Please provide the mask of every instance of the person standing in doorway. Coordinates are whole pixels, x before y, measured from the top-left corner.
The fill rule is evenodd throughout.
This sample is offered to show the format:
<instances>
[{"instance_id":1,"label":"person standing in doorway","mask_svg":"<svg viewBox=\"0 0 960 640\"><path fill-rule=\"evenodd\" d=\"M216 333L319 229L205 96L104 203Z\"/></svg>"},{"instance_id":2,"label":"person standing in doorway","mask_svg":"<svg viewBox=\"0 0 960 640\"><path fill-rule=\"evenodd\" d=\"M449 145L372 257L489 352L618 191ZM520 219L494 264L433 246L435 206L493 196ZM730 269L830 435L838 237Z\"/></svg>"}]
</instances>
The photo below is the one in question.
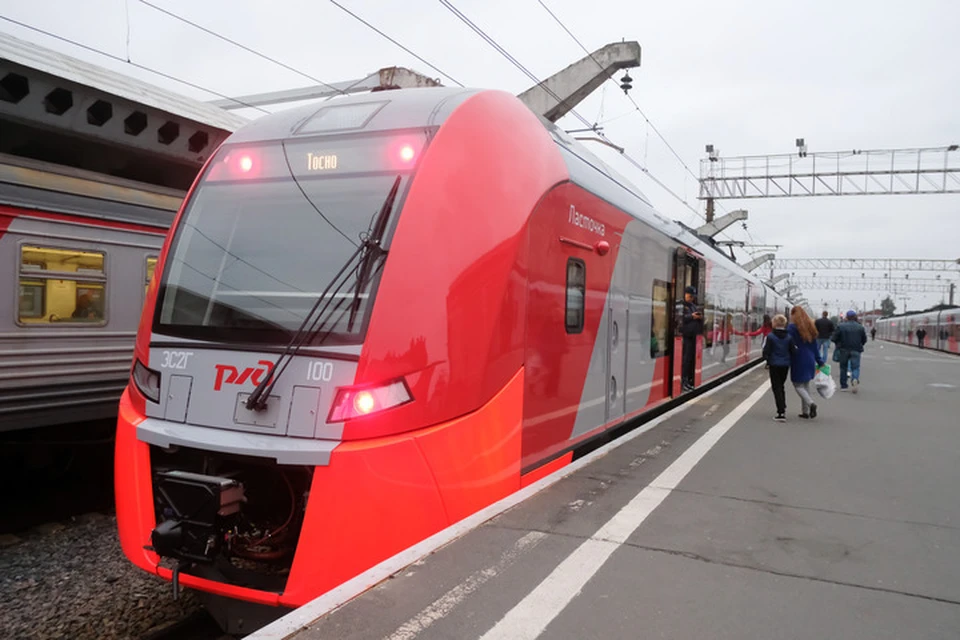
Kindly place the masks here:
<instances>
[{"instance_id":1,"label":"person standing in doorway","mask_svg":"<svg viewBox=\"0 0 960 640\"><path fill-rule=\"evenodd\" d=\"M797 349L786 328L787 322L786 316L777 314L772 320L772 331L767 337L763 349L763 357L768 366L771 386L777 411L774 420L778 422L785 422L786 401L784 386L789 371L791 359L791 353Z\"/></svg>"},{"instance_id":2,"label":"person standing in doorway","mask_svg":"<svg viewBox=\"0 0 960 640\"><path fill-rule=\"evenodd\" d=\"M816 346L819 352L820 358L823 362L827 362L829 355L829 350L830 340L835 328L834 323L830 320L828 311L822 311L822 317L817 319L814 324L817 332Z\"/></svg>"},{"instance_id":3,"label":"person standing in doorway","mask_svg":"<svg viewBox=\"0 0 960 640\"><path fill-rule=\"evenodd\" d=\"M853 309L846 312L846 321L842 322L835 330L831 338L839 352L840 376L840 388L842 392L848 389L848 365L850 369L849 373L853 393L857 393L860 382L860 373L861 355L867 340L866 332L862 325L858 323L856 313Z\"/></svg>"},{"instance_id":4,"label":"person standing in doorway","mask_svg":"<svg viewBox=\"0 0 960 640\"><path fill-rule=\"evenodd\" d=\"M818 347L818 331L815 324L802 307L795 305L791 311L791 322L787 328L788 334L797 348L791 352L790 374L791 380L797 393L801 397L802 408L799 417L803 419L817 418L817 406L814 402L810 390L810 383L815 377L817 368L823 366L825 359L821 355L821 351Z\"/></svg>"},{"instance_id":5,"label":"person standing in doorway","mask_svg":"<svg viewBox=\"0 0 960 640\"><path fill-rule=\"evenodd\" d=\"M918 342L918 347L923 350L924 347L924 340L926 335L926 331L921 327L917 329L916 334Z\"/></svg>"},{"instance_id":6,"label":"person standing in doorway","mask_svg":"<svg viewBox=\"0 0 960 640\"><path fill-rule=\"evenodd\" d=\"M695 387L695 374L697 343L697 337L703 333L703 320L702 313L696 303L696 291L692 286L685 289L681 326L682 344L682 391L692 391Z\"/></svg>"}]
</instances>

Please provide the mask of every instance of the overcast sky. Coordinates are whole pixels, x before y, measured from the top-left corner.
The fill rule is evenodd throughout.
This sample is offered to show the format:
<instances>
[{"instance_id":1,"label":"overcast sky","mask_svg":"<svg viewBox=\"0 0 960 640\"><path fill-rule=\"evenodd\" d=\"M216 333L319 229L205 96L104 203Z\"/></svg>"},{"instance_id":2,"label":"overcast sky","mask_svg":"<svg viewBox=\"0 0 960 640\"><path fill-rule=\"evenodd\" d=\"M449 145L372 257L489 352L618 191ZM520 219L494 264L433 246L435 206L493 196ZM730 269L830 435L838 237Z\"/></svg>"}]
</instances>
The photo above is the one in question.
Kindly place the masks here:
<instances>
[{"instance_id":1,"label":"overcast sky","mask_svg":"<svg viewBox=\"0 0 960 640\"><path fill-rule=\"evenodd\" d=\"M930 147L960 143L960 89L955 68L960 56L960 3L944 0L881 3L862 0L808 0L804 2L734 1L542 0L590 50L625 39L641 43L642 65L629 73L635 79L631 96L697 177L707 142L726 156L792 153L796 137L804 137L810 152ZM899 195L722 201L723 210L749 209L748 233L738 225L728 233L734 239L784 245L777 257L845 257L960 258L960 195ZM231 96L306 86L312 82L156 11L139 0L0 0L0 14ZM384 66L405 66L435 77L437 73L326 0L148 0L155 4L327 82L356 79ZM464 85L522 92L531 82L436 0L339 0L344 5ZM541 79L584 56L583 52L536 0L451 0L453 4ZM609 82L576 109L590 122L605 122L604 133L702 215L697 183L613 83ZM206 101L217 98L1 20L0 30L126 74ZM661 212L692 225L699 220L696 214L610 150L593 144L594 151L640 186ZM870 305L885 292L826 291L804 290L814 309ZM915 308L939 302L940 294L911 294L906 305ZM568 129L583 126L569 116L560 123ZM738 250L741 263L750 257Z\"/></svg>"}]
</instances>

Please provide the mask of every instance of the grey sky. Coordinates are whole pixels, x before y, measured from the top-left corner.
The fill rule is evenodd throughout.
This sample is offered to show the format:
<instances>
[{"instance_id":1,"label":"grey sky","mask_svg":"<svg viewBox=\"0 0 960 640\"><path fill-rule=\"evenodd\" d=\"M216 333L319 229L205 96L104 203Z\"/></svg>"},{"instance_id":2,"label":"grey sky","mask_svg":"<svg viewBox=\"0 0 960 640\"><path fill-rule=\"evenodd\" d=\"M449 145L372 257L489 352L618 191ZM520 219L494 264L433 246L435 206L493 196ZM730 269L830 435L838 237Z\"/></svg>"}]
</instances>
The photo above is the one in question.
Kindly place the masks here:
<instances>
[{"instance_id":1,"label":"grey sky","mask_svg":"<svg viewBox=\"0 0 960 640\"><path fill-rule=\"evenodd\" d=\"M765 1L685 2L543 0L590 50L624 38L641 42L643 65L634 71L633 98L697 176L705 143L714 143L724 156L793 152L795 138L804 136L811 152L937 146L960 143L960 87L952 70L960 56L960 2L930 0L899 3L812 0L792 4ZM134 61L229 95L306 86L310 81L180 23L135 0L0 0L0 14L121 56L127 56L127 16L129 12L129 54ZM960 196L956 195L776 199L723 202L725 209L748 208L750 235L757 241L784 245L778 256L960 258ZM360 77L383 66L403 65L433 76L437 74L327 1L149 0L154 3L328 82ZM531 82L436 0L340 0L346 6L464 84L520 92ZM583 56L581 51L536 0L454 0L454 4L541 79ZM701 213L697 184L638 114L612 82L577 108L588 121L609 120L604 132ZM0 28L16 36L201 99L216 98L2 21ZM594 151L637 183L663 213L692 225L697 216L611 151L593 144ZM880 292L806 291L815 309L821 299L834 307L879 300ZM939 294L911 294L909 308L939 302ZM749 242L748 234L738 227L729 235ZM570 116L560 123L569 128L582 126Z\"/></svg>"}]
</instances>

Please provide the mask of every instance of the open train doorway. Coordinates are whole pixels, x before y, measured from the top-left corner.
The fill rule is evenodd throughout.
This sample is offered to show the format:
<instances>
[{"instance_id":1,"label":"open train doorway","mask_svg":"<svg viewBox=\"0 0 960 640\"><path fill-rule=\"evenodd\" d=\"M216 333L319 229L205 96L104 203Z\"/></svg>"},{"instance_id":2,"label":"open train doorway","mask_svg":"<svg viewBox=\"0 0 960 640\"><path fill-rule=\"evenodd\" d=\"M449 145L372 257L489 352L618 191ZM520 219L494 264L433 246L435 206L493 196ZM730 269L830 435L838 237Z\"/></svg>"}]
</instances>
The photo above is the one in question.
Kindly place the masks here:
<instances>
[{"instance_id":1,"label":"open train doorway","mask_svg":"<svg viewBox=\"0 0 960 640\"><path fill-rule=\"evenodd\" d=\"M705 292L705 271L703 258L685 247L677 248L674 265L673 291L674 295L674 347L671 357L672 384L671 395L677 397L686 390L690 390L699 384L699 376L696 372L700 370L703 339L702 330L695 336L684 336L684 308L686 291L692 287L694 291L694 300L700 312L700 319L703 320L703 303Z\"/></svg>"}]
</instances>

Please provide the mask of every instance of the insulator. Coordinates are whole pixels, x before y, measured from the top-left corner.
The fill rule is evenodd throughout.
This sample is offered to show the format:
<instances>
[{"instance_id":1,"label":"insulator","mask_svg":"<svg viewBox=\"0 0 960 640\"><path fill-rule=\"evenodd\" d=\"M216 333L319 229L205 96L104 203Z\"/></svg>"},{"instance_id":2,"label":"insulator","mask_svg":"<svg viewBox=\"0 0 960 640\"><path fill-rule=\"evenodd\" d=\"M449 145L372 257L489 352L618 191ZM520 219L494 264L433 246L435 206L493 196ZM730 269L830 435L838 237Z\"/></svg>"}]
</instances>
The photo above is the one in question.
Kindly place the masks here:
<instances>
[{"instance_id":1,"label":"insulator","mask_svg":"<svg viewBox=\"0 0 960 640\"><path fill-rule=\"evenodd\" d=\"M629 75L629 73L625 73L625 74L621 79L621 88L626 94L632 87L632 79Z\"/></svg>"}]
</instances>

